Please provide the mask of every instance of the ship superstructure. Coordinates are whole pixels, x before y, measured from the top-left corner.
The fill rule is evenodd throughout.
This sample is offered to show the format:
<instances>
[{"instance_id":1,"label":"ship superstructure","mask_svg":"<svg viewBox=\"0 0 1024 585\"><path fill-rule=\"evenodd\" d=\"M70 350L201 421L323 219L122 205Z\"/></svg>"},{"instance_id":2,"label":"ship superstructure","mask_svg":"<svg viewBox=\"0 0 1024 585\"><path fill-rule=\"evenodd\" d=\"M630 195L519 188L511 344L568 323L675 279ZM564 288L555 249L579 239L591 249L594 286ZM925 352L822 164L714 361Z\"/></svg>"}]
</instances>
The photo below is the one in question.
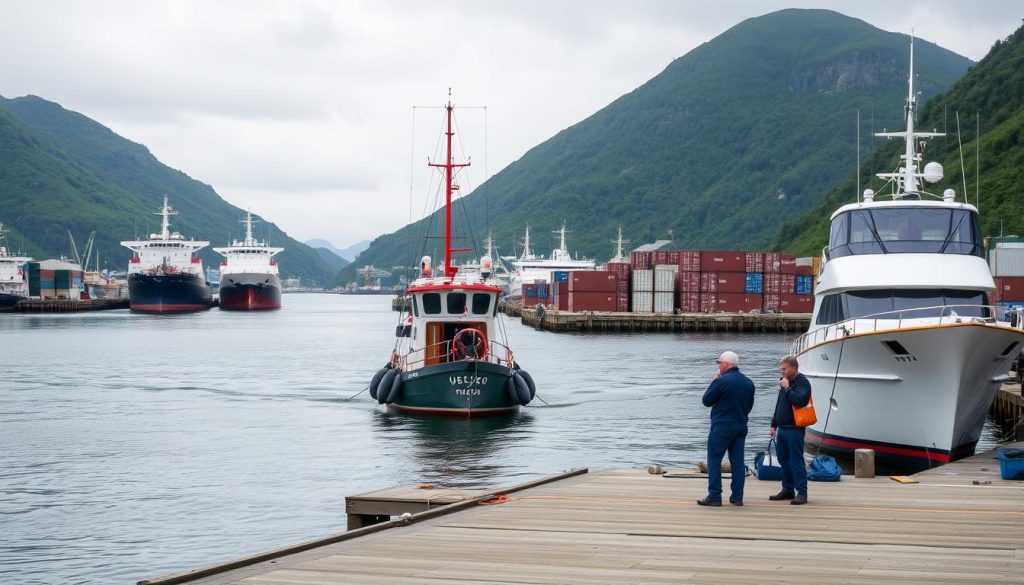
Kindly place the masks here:
<instances>
[{"instance_id":1,"label":"ship superstructure","mask_svg":"<svg viewBox=\"0 0 1024 585\"><path fill-rule=\"evenodd\" d=\"M271 247L264 241L258 241L253 237L251 213L247 213L244 223L246 228L246 235L243 241L234 241L230 246L213 249L226 258L220 263L219 278L219 308L227 310L258 310L277 309L281 307L281 284L278 266L273 257L285 249L278 247Z\"/></svg>"}]
</instances>

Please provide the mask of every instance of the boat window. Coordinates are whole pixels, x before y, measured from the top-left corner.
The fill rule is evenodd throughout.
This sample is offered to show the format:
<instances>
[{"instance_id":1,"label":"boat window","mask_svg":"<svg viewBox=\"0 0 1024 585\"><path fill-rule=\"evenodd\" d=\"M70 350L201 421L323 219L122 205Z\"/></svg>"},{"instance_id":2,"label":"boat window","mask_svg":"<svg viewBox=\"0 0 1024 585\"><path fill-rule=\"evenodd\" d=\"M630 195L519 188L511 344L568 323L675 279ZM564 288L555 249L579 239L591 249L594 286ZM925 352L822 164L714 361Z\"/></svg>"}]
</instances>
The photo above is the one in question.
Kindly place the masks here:
<instances>
[{"instance_id":1,"label":"boat window","mask_svg":"<svg viewBox=\"0 0 1024 585\"><path fill-rule=\"evenodd\" d=\"M491 297L491 295L486 293L474 293L472 299L472 314L483 315L488 313Z\"/></svg>"},{"instance_id":2,"label":"boat window","mask_svg":"<svg viewBox=\"0 0 1024 585\"><path fill-rule=\"evenodd\" d=\"M466 294L459 292L451 292L447 294L447 312L450 314L464 314L466 311Z\"/></svg>"},{"instance_id":3,"label":"boat window","mask_svg":"<svg viewBox=\"0 0 1024 585\"><path fill-rule=\"evenodd\" d=\"M441 314L441 306L440 293L424 293L422 297L423 303L423 309L425 314Z\"/></svg>"},{"instance_id":4,"label":"boat window","mask_svg":"<svg viewBox=\"0 0 1024 585\"><path fill-rule=\"evenodd\" d=\"M851 319L874 316L897 319L907 319L956 315L963 317L989 317L988 300L986 294L980 291L973 291L942 289L880 289L882 290L858 291L828 295L823 298L815 323L821 325L835 323Z\"/></svg>"},{"instance_id":5,"label":"boat window","mask_svg":"<svg viewBox=\"0 0 1024 585\"><path fill-rule=\"evenodd\" d=\"M918 207L893 207L893 208L854 210L839 215L832 221L828 254L829 259L852 255L900 253L944 253L983 256L983 249L977 215L968 209L933 209Z\"/></svg>"},{"instance_id":6,"label":"boat window","mask_svg":"<svg viewBox=\"0 0 1024 585\"><path fill-rule=\"evenodd\" d=\"M416 317L420 317L419 313L417 299L416 295L412 295L411 298L411 303L413 314Z\"/></svg>"}]
</instances>

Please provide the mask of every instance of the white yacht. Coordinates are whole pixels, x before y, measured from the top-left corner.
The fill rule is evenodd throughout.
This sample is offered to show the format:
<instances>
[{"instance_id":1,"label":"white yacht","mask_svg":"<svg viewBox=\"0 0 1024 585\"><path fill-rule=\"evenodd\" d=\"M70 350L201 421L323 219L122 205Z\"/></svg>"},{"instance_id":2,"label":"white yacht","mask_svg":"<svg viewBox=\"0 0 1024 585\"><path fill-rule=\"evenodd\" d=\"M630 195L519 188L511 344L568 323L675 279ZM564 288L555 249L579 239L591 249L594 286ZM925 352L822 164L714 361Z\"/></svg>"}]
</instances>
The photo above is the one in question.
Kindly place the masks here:
<instances>
[{"instance_id":1,"label":"white yacht","mask_svg":"<svg viewBox=\"0 0 1024 585\"><path fill-rule=\"evenodd\" d=\"M533 254L530 245L529 225L526 227L522 254L517 258L510 259L510 263L513 267L510 296L521 296L522 287L523 283L550 283L553 271L595 270L596 262L591 259L574 259L569 253L566 246L566 227L564 222L560 229L553 232L559 234L560 240L559 247L553 250L549 258L539 257Z\"/></svg>"},{"instance_id":2,"label":"white yacht","mask_svg":"<svg viewBox=\"0 0 1024 585\"><path fill-rule=\"evenodd\" d=\"M862 201L840 207L831 217L830 237L815 295L815 305L809 330L794 343L793 353L799 357L802 372L810 379L818 412L817 423L808 429L807 449L850 455L856 447L874 449L879 464L915 472L972 455L997 388L1007 378L1011 363L1020 352L1024 334L1019 327L997 320L1003 311L989 305L994 283L984 256L977 208L958 199L951 188L939 196L925 192L922 180L933 184L942 178L942 166L932 162L921 168L923 139L942 134L915 131L916 97L913 87L913 45L912 41L905 131L876 134L883 137L904 139L906 146L897 172L878 174L889 182L892 191L884 195L866 189Z\"/></svg>"}]
</instances>

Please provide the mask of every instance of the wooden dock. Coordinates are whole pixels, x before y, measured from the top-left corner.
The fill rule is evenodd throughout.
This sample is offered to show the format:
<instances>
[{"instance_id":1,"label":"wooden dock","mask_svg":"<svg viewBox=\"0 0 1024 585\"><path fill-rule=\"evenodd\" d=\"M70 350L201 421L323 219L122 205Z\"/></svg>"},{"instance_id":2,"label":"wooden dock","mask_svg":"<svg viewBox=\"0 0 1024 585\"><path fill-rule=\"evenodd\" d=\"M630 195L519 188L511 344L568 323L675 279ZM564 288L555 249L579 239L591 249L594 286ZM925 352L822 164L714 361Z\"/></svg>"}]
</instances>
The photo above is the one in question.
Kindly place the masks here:
<instances>
[{"instance_id":1,"label":"wooden dock","mask_svg":"<svg viewBox=\"0 0 1024 585\"><path fill-rule=\"evenodd\" d=\"M144 585L180 583L259 585L305 585L403 583L429 584L574 583L901 583L1021 583L1024 576L1024 481L1001 481L993 450L913 477L918 483L902 484L885 477L858 479L845 475L839 483L810 483L810 504L800 507L766 500L780 485L748 478L744 507L705 508L694 504L706 491L706 479L692 472L661 476L642 469L615 469L583 474L507 493L505 498L485 502L475 498L283 550L204 569L140 582Z\"/></svg>"},{"instance_id":2,"label":"wooden dock","mask_svg":"<svg viewBox=\"0 0 1024 585\"><path fill-rule=\"evenodd\" d=\"M800 334L807 330L810 320L810 314L693 313L671 314L639 313L624 312L620 313L572 313L560 311L547 311L541 312L526 310L521 312L523 325L542 330L556 332L743 332Z\"/></svg>"},{"instance_id":3,"label":"wooden dock","mask_svg":"<svg viewBox=\"0 0 1024 585\"><path fill-rule=\"evenodd\" d=\"M1024 441L1024 395L1021 390L1021 384L1015 383L1008 383L1002 385L990 409L990 414L1001 425L1006 436L1019 441Z\"/></svg>"},{"instance_id":4,"label":"wooden dock","mask_svg":"<svg viewBox=\"0 0 1024 585\"><path fill-rule=\"evenodd\" d=\"M130 307L128 298L83 300L75 299L47 299L25 299L18 302L15 307L15 311L20 312L45 313L60 313L103 310L126 309Z\"/></svg>"}]
</instances>

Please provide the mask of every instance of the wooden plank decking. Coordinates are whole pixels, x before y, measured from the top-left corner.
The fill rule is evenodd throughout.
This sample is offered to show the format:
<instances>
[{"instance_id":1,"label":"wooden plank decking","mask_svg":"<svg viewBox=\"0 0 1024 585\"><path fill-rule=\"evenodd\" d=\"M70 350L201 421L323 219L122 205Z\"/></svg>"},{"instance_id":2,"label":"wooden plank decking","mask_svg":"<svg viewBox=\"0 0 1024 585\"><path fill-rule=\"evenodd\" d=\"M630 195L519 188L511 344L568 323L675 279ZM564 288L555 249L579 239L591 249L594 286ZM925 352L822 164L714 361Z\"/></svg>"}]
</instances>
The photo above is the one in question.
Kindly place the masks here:
<instances>
[{"instance_id":1,"label":"wooden plank decking","mask_svg":"<svg viewBox=\"0 0 1024 585\"><path fill-rule=\"evenodd\" d=\"M192 581L201 584L304 585L401 583L427 584L576 583L1019 583L1024 582L1024 482L1001 481L993 451L916 475L917 484L900 484L886 477L859 480L847 475L839 483L811 483L809 504L801 507L766 501L780 484L748 478L745 507L703 508L693 502L706 492L705 478L667 478L639 469L615 469L586 474L510 494L506 503L474 506L412 524L387 529Z\"/></svg>"}]
</instances>

